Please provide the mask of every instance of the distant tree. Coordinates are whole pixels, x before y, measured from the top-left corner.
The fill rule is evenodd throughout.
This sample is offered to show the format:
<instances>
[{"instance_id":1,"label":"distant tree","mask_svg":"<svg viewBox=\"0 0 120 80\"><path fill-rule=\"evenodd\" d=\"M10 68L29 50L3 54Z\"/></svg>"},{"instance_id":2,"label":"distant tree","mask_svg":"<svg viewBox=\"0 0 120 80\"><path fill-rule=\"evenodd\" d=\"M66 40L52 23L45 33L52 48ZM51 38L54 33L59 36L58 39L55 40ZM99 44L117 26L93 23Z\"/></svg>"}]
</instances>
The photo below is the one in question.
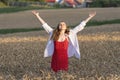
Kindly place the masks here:
<instances>
[{"instance_id":1,"label":"distant tree","mask_svg":"<svg viewBox=\"0 0 120 80\"><path fill-rule=\"evenodd\" d=\"M11 1L34 1L45 2L47 0L0 0L1 2L5 3Z\"/></svg>"},{"instance_id":2,"label":"distant tree","mask_svg":"<svg viewBox=\"0 0 120 80\"><path fill-rule=\"evenodd\" d=\"M20 1L33 1L33 2L37 1L41 2L45 2L45 0L17 0Z\"/></svg>"},{"instance_id":3,"label":"distant tree","mask_svg":"<svg viewBox=\"0 0 120 80\"><path fill-rule=\"evenodd\" d=\"M115 7L120 6L120 0L93 0L93 3L89 6L94 7Z\"/></svg>"},{"instance_id":4,"label":"distant tree","mask_svg":"<svg viewBox=\"0 0 120 80\"><path fill-rule=\"evenodd\" d=\"M7 1L9 0L0 0L1 2L7 5Z\"/></svg>"}]
</instances>

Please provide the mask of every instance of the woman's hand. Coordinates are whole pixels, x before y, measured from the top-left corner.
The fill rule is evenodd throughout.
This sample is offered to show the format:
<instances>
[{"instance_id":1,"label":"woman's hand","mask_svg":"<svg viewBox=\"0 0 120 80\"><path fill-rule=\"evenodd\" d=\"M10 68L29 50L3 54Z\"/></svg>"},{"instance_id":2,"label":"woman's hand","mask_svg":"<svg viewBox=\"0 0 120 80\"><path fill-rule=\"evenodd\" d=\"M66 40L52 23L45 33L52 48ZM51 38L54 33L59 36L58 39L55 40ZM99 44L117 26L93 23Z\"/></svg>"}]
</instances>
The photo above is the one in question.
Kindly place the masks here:
<instances>
[{"instance_id":1,"label":"woman's hand","mask_svg":"<svg viewBox=\"0 0 120 80\"><path fill-rule=\"evenodd\" d=\"M92 18L96 15L96 11L94 12L89 13L89 17L88 18L84 20L86 24L91 18Z\"/></svg>"},{"instance_id":2,"label":"woman's hand","mask_svg":"<svg viewBox=\"0 0 120 80\"><path fill-rule=\"evenodd\" d=\"M35 16L39 16L39 12L33 11L32 12Z\"/></svg>"},{"instance_id":3,"label":"woman's hand","mask_svg":"<svg viewBox=\"0 0 120 80\"><path fill-rule=\"evenodd\" d=\"M90 14L89 12L89 17L94 17L96 14L96 12L91 12Z\"/></svg>"},{"instance_id":4,"label":"woman's hand","mask_svg":"<svg viewBox=\"0 0 120 80\"><path fill-rule=\"evenodd\" d=\"M38 19L42 24L47 23L39 16L39 12L35 11L32 11L32 12Z\"/></svg>"},{"instance_id":5,"label":"woman's hand","mask_svg":"<svg viewBox=\"0 0 120 80\"><path fill-rule=\"evenodd\" d=\"M43 28L49 33L53 30L41 17L40 15L39 17L39 12L33 10L32 12L42 24Z\"/></svg>"}]
</instances>

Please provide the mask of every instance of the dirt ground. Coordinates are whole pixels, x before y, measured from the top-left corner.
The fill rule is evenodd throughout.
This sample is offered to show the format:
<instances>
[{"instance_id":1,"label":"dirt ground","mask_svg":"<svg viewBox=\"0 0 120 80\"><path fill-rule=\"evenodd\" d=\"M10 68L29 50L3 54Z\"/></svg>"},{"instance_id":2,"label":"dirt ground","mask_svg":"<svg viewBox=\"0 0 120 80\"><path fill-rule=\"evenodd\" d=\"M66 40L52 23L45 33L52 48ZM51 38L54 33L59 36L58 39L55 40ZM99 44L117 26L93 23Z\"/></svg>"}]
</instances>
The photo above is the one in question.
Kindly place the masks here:
<instances>
[{"instance_id":1,"label":"dirt ground","mask_svg":"<svg viewBox=\"0 0 120 80\"><path fill-rule=\"evenodd\" d=\"M88 13L92 11L96 11L97 13L97 15L91 20L105 20L120 19L120 8L80 8L78 9L61 9L55 10L57 9L49 10L51 9L45 10L38 10L38 13L39 11L41 17L52 27L56 27L59 22L60 21L64 21L69 25L75 25L79 23L83 20L87 18L88 17ZM37 19L31 12L32 11L26 11L22 12L13 13L5 14L0 14L0 29L5 28L28 28L41 27L41 25Z\"/></svg>"}]
</instances>

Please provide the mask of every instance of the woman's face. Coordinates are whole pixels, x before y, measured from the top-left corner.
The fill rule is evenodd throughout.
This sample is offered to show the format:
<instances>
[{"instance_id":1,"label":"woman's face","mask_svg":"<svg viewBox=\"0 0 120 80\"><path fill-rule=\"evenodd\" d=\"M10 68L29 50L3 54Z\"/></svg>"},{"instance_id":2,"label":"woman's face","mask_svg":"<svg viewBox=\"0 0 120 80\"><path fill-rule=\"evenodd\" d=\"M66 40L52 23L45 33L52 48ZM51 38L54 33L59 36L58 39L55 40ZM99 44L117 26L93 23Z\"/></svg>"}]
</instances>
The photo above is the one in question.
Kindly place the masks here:
<instances>
[{"instance_id":1,"label":"woman's face","mask_svg":"<svg viewBox=\"0 0 120 80\"><path fill-rule=\"evenodd\" d=\"M60 30L64 30L68 27L66 27L66 23L64 22L60 22L59 24L59 28Z\"/></svg>"}]
</instances>

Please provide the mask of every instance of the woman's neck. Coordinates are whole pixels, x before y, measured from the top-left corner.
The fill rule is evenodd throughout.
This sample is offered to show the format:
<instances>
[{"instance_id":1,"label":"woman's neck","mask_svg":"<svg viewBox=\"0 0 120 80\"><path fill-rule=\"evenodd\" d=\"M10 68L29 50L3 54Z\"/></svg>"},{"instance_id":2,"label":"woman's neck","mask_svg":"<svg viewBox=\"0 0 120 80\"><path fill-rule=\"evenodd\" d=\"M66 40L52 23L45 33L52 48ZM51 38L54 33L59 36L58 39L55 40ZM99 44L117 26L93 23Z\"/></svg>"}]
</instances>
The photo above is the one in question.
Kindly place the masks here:
<instances>
[{"instance_id":1,"label":"woman's neck","mask_svg":"<svg viewBox=\"0 0 120 80\"><path fill-rule=\"evenodd\" d=\"M61 30L60 33L60 35L64 35L65 34L65 30Z\"/></svg>"}]
</instances>

